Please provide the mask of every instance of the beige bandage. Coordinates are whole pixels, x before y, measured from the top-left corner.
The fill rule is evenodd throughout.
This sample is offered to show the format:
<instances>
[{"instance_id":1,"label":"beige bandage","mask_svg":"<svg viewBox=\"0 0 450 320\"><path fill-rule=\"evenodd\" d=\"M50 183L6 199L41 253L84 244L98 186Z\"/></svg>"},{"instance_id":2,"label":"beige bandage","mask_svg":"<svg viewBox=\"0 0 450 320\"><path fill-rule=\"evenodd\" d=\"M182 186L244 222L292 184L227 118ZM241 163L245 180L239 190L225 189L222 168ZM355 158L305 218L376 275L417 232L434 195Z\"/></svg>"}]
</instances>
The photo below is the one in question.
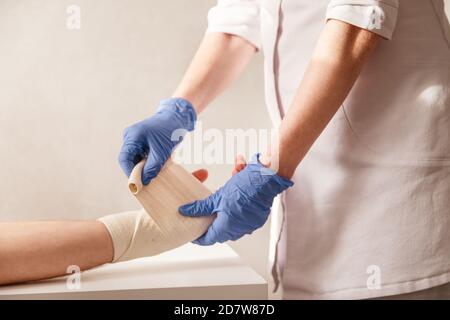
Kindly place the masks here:
<instances>
[{"instance_id":1,"label":"beige bandage","mask_svg":"<svg viewBox=\"0 0 450 320\"><path fill-rule=\"evenodd\" d=\"M202 235L213 221L214 217L202 217L194 218L182 216L178 211L178 207L189 202L207 197L211 193L205 186L182 167L169 159L158 175L147 186L143 186L141 180L141 174L145 161L140 162L133 170L129 179L129 188L145 209L106 216L99 219L107 228L112 238L114 249L114 257L113 262L124 261L142 257L155 255L182 245L196 239Z\"/></svg>"}]
</instances>

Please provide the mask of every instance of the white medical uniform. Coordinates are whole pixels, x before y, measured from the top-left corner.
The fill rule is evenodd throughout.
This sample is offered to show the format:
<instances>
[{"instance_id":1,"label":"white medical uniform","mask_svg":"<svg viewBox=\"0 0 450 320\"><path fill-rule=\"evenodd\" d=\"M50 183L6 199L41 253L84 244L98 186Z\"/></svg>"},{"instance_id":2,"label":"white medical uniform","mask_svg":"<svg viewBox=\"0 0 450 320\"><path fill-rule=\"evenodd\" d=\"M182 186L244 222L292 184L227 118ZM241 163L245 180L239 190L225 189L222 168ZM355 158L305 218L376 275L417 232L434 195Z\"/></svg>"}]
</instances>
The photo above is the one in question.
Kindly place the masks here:
<instances>
[{"instance_id":1,"label":"white medical uniform","mask_svg":"<svg viewBox=\"0 0 450 320\"><path fill-rule=\"evenodd\" d=\"M293 178L295 185L284 194L285 217L278 249L278 264L284 289L284 297L297 299L364 298L401 294L425 289L450 282L450 31L441 0L220 0L209 13L209 32L222 32L238 35L262 49L265 56L265 77L266 103L274 124L278 125L290 105L326 19L337 19L377 33L387 40L380 42L342 106L297 169Z\"/></svg>"}]
</instances>

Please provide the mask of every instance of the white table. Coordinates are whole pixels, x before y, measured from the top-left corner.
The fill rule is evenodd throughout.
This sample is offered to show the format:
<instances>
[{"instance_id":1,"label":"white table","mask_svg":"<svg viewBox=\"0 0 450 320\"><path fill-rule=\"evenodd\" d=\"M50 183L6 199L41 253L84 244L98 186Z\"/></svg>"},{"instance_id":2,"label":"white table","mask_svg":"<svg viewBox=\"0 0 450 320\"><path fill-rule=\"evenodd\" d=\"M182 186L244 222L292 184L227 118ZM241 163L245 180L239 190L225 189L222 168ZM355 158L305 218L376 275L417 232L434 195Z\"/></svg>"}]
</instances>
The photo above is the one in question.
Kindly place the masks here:
<instances>
[{"instance_id":1,"label":"white table","mask_svg":"<svg viewBox=\"0 0 450 320\"><path fill-rule=\"evenodd\" d=\"M189 244L155 257L144 258L126 262L105 265L97 268L85 271L80 274L80 288L76 289L67 286L67 277L61 277L48 280L24 284L0 287L0 300L7 299L267 299L267 282L249 266L245 264L237 254L227 245L216 245L209 247L204 247Z\"/></svg>"}]
</instances>

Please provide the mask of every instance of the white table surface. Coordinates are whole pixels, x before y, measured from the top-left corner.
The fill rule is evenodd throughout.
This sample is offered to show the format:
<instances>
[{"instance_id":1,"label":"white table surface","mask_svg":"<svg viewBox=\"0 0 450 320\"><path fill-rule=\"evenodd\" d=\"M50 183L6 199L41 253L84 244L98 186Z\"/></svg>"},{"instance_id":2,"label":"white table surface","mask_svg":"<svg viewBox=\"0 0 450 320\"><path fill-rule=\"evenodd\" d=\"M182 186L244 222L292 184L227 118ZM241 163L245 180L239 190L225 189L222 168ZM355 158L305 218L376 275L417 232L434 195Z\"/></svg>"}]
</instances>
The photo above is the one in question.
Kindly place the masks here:
<instances>
[{"instance_id":1,"label":"white table surface","mask_svg":"<svg viewBox=\"0 0 450 320\"><path fill-rule=\"evenodd\" d=\"M0 287L0 300L7 299L267 299L267 282L240 258L228 245L222 244L206 247L189 244L158 256L139 259L120 263L104 265L81 273L80 289L69 289L66 276L37 282Z\"/></svg>"}]
</instances>

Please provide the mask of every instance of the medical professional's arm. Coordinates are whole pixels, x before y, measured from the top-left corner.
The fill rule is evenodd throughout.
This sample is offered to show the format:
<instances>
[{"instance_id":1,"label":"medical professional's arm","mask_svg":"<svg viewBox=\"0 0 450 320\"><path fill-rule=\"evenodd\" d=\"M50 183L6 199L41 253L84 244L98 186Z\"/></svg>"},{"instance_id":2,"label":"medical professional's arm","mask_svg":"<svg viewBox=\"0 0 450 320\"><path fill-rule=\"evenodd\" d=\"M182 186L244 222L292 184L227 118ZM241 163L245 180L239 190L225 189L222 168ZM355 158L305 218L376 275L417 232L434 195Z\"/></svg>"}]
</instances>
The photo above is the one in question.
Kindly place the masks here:
<instances>
[{"instance_id":1,"label":"medical professional's arm","mask_svg":"<svg viewBox=\"0 0 450 320\"><path fill-rule=\"evenodd\" d=\"M199 48L181 82L173 95L175 97L181 97L191 102L198 113L204 110L207 105L227 88L241 74L256 52L256 48L249 42L235 35L213 32L215 33L208 33L204 38Z\"/></svg>"},{"instance_id":2,"label":"medical professional's arm","mask_svg":"<svg viewBox=\"0 0 450 320\"><path fill-rule=\"evenodd\" d=\"M306 72L288 112L281 124L278 143L274 142L273 151L265 157L258 157L235 175L221 188L208 198L182 206L179 210L181 214L188 216L205 216L217 213L217 217L206 233L194 242L201 245L206 245L238 239L246 234L250 234L266 222L274 198L293 184L290 180L297 166L343 102L353 85L370 53L379 39L378 35L343 22L335 20L329 20L322 33ZM272 174L263 166L270 166L278 174ZM279 161L273 161L278 156Z\"/></svg>"},{"instance_id":3,"label":"medical professional's arm","mask_svg":"<svg viewBox=\"0 0 450 320\"><path fill-rule=\"evenodd\" d=\"M123 145L119 155L119 162L125 174L129 176L134 166L143 159L147 158L142 174L142 181L146 186L158 173L186 132L194 130L197 115L234 80L240 75L257 50L255 46L238 36L219 32L210 32L205 36L182 81L173 94L173 98L161 101L157 113L152 116L125 129Z\"/></svg>"},{"instance_id":4,"label":"medical professional's arm","mask_svg":"<svg viewBox=\"0 0 450 320\"><path fill-rule=\"evenodd\" d=\"M294 99L280 126L279 139L279 165L278 174L287 178L291 178L300 162L341 105L350 91L367 59L381 37L374 33L337 20L329 20L326 25L319 39L305 74L299 86Z\"/></svg>"}]
</instances>

